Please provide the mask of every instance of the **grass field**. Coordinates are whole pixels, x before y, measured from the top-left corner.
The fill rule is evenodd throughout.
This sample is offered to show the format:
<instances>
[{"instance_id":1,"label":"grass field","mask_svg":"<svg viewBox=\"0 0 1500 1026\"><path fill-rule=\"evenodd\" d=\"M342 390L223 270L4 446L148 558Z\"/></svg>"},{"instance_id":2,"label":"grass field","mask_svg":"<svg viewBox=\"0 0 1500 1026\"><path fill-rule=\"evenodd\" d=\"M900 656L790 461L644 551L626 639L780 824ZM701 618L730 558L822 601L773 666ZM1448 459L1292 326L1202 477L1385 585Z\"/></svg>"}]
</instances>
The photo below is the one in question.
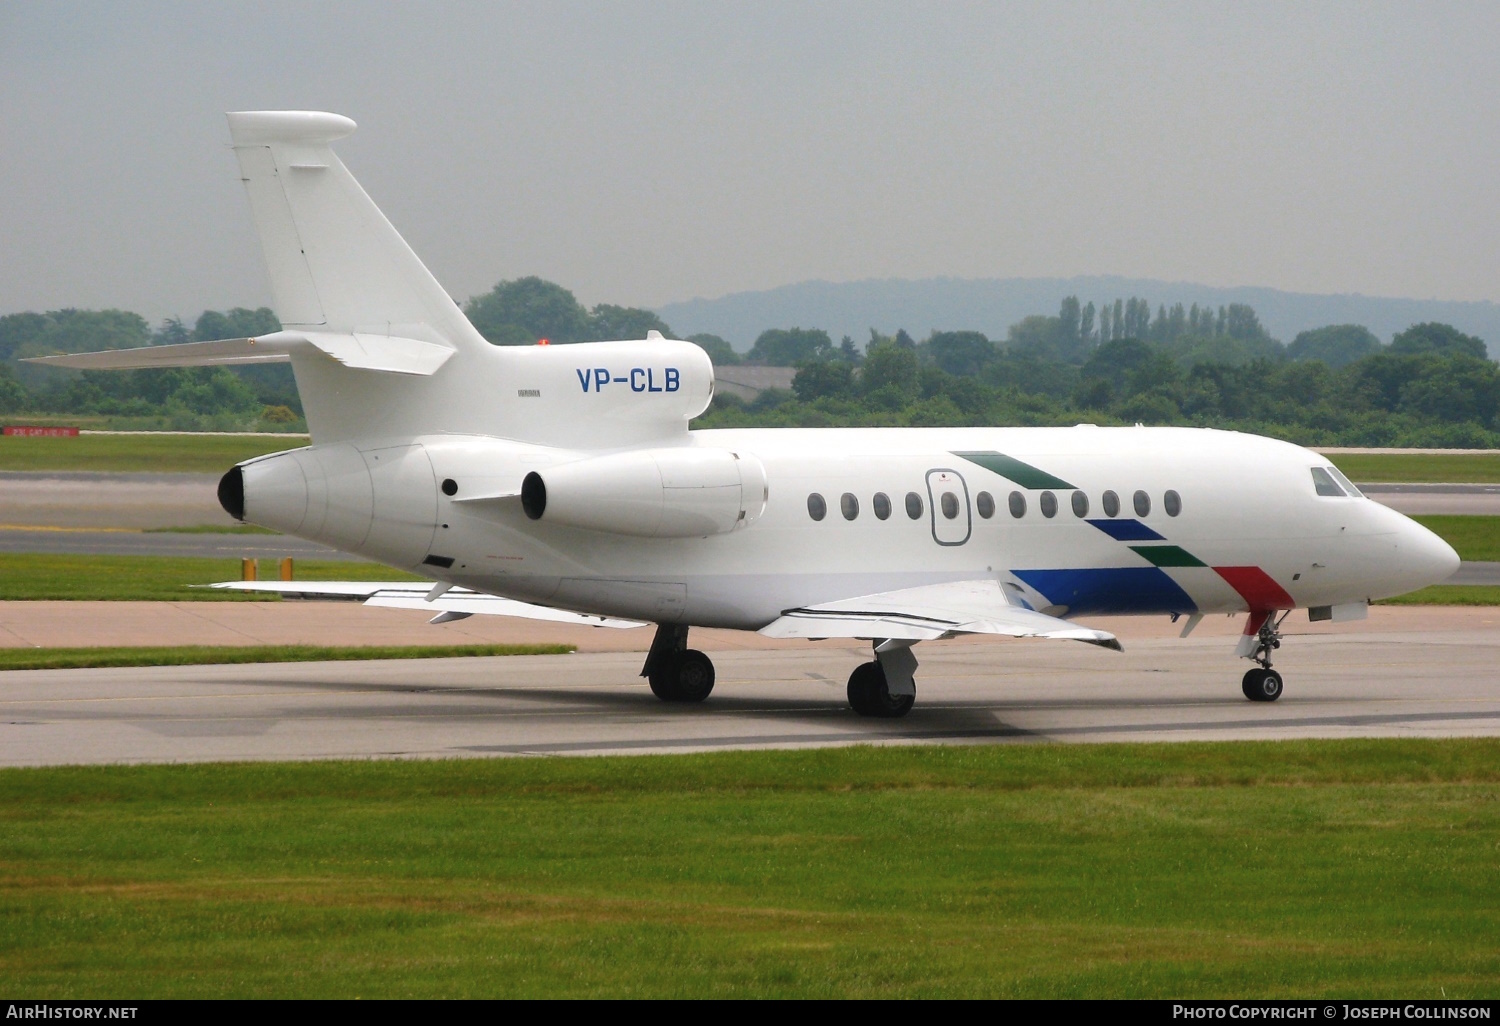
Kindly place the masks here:
<instances>
[{"instance_id":1,"label":"grass field","mask_svg":"<svg viewBox=\"0 0 1500 1026\"><path fill-rule=\"evenodd\" d=\"M485 644L453 646L320 646L300 645L262 646L94 647L70 648L0 648L0 670L69 669L79 668L362 660L383 659L416 659L564 654L576 651L572 645L515 645Z\"/></svg>"},{"instance_id":2,"label":"grass field","mask_svg":"<svg viewBox=\"0 0 1500 1026\"><path fill-rule=\"evenodd\" d=\"M1455 606L1500 606L1500 587L1480 585L1436 585L1400 596L1378 600L1376 605L1432 605Z\"/></svg>"},{"instance_id":3,"label":"grass field","mask_svg":"<svg viewBox=\"0 0 1500 1026\"><path fill-rule=\"evenodd\" d=\"M222 474L235 464L258 455L308 445L307 436L289 435L283 437L163 434L93 435L63 438L0 436L0 471L72 471L169 473L174 472Z\"/></svg>"},{"instance_id":4,"label":"grass field","mask_svg":"<svg viewBox=\"0 0 1500 1026\"><path fill-rule=\"evenodd\" d=\"M1447 455L1387 454L1337 454L1327 457L1354 482L1409 482L1488 483L1500 482L1500 454Z\"/></svg>"},{"instance_id":5,"label":"grass field","mask_svg":"<svg viewBox=\"0 0 1500 1026\"><path fill-rule=\"evenodd\" d=\"M1478 997L1500 989L1500 908L1493 874L1500 840L1500 741L1395 739L1322 742L868 748L627 758L112 767L0 771L0 990L33 998L567 996Z\"/></svg>"},{"instance_id":6,"label":"grass field","mask_svg":"<svg viewBox=\"0 0 1500 1026\"><path fill-rule=\"evenodd\" d=\"M1419 515L1411 518L1427 527L1454 547L1463 561L1500 561L1500 516L1440 515Z\"/></svg>"},{"instance_id":7,"label":"grass field","mask_svg":"<svg viewBox=\"0 0 1500 1026\"><path fill-rule=\"evenodd\" d=\"M238 560L184 557L168 558L132 556L27 554L0 554L0 600L257 601L276 600L280 597L188 587L194 585L240 579L242 569ZM296 560L295 573L298 580L421 580L415 576L368 562ZM270 560L261 560L261 574L273 577L277 568Z\"/></svg>"}]
</instances>

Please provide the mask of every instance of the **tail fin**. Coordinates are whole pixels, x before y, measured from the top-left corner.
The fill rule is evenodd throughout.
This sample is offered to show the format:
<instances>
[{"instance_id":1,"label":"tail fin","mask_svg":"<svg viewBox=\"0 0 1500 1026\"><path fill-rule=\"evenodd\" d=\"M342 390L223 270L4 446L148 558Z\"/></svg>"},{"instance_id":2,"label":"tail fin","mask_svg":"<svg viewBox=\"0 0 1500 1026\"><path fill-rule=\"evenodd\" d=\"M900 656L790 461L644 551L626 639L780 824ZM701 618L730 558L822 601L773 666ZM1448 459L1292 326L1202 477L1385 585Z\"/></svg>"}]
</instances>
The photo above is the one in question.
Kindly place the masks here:
<instances>
[{"instance_id":1,"label":"tail fin","mask_svg":"<svg viewBox=\"0 0 1500 1026\"><path fill-rule=\"evenodd\" d=\"M488 345L332 151L331 143L354 132L355 121L332 113L300 111L265 111L228 113L230 131L265 256L276 313L286 327L323 332L401 337L448 345L461 350Z\"/></svg>"}]
</instances>

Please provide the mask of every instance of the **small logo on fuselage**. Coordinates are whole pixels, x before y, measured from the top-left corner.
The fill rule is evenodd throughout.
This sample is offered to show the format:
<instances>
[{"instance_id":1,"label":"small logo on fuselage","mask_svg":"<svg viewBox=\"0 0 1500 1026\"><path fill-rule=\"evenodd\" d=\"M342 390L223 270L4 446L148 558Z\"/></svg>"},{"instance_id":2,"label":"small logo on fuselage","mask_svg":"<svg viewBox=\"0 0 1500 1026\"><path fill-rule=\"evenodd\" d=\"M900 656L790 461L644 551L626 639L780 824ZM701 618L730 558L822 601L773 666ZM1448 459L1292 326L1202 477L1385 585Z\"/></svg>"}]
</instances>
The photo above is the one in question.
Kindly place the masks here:
<instances>
[{"instance_id":1,"label":"small logo on fuselage","mask_svg":"<svg viewBox=\"0 0 1500 1026\"><path fill-rule=\"evenodd\" d=\"M626 374L616 375L604 367L575 369L583 392L601 393L607 386L614 384L628 385L630 390L637 393L676 392L680 387L680 370L674 367L658 368L631 368Z\"/></svg>"}]
</instances>

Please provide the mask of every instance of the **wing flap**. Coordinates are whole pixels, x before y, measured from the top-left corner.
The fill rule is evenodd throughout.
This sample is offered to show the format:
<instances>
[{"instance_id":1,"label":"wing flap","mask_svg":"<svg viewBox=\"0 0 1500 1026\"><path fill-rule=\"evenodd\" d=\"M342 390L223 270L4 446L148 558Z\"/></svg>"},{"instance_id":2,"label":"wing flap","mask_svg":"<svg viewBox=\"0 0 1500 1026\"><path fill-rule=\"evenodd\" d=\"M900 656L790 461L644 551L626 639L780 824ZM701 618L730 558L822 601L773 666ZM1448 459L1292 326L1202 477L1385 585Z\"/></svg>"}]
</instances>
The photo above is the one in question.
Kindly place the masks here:
<instances>
[{"instance_id":1,"label":"wing flap","mask_svg":"<svg viewBox=\"0 0 1500 1026\"><path fill-rule=\"evenodd\" d=\"M817 638L838 637L925 640L962 634L987 634L1080 641L1117 650L1122 647L1115 636L1009 603L997 580L978 580L947 583L873 594L789 610L759 632L775 638Z\"/></svg>"}]
</instances>

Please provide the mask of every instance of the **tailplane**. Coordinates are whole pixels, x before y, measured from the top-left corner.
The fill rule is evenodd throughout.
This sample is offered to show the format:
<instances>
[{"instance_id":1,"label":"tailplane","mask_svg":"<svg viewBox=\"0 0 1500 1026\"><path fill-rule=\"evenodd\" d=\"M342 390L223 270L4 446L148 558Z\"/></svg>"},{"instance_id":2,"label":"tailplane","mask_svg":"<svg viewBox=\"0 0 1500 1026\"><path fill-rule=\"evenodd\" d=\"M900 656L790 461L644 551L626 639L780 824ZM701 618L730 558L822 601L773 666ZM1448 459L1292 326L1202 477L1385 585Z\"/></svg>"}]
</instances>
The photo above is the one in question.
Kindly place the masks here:
<instances>
[{"instance_id":1,"label":"tailplane","mask_svg":"<svg viewBox=\"0 0 1500 1026\"><path fill-rule=\"evenodd\" d=\"M648 339L559 346L496 347L479 334L333 152L331 143L354 132L354 121L329 112L231 112L228 123L268 269L274 308L284 330L265 336L40 358L36 362L83 369L232 365L290 361L313 439L318 444L452 434L486 435L561 447L593 449L684 441L689 421L706 409L713 393L713 368L702 348L649 333Z\"/></svg>"}]
</instances>

